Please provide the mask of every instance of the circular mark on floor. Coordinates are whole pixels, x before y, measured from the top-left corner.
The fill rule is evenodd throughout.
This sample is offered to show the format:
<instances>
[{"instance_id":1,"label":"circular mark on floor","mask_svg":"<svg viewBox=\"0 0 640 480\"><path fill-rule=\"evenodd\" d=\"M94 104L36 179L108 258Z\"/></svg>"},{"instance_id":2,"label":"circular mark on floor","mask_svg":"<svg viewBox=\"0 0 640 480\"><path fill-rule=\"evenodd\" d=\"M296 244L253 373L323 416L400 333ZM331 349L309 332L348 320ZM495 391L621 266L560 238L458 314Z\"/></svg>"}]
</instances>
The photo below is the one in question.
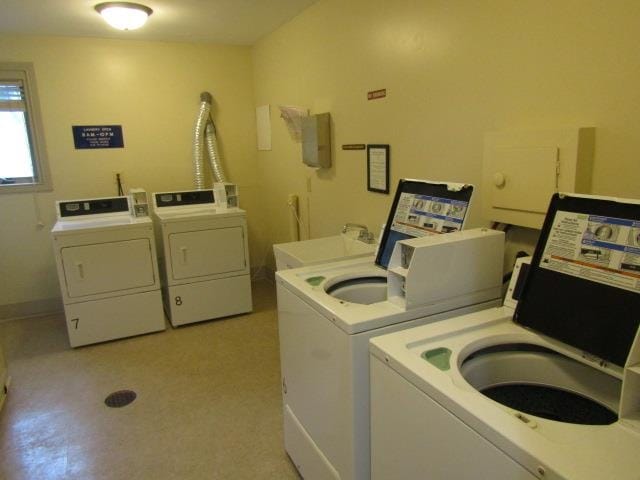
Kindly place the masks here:
<instances>
[{"instance_id":1,"label":"circular mark on floor","mask_svg":"<svg viewBox=\"0 0 640 480\"><path fill-rule=\"evenodd\" d=\"M118 408L123 407L130 404L135 400L137 396L135 392L131 390L121 390L112 393L108 395L105 399L104 403L109 407L114 408Z\"/></svg>"}]
</instances>

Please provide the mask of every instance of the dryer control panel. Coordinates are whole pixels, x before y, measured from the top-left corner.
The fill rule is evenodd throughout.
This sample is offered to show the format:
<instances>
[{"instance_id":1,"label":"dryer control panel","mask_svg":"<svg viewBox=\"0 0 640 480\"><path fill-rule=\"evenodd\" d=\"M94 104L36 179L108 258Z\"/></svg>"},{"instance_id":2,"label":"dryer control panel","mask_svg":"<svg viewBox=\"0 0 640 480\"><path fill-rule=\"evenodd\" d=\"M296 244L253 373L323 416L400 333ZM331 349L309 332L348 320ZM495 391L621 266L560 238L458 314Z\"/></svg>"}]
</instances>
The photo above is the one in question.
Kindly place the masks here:
<instances>
[{"instance_id":1,"label":"dryer control panel","mask_svg":"<svg viewBox=\"0 0 640 480\"><path fill-rule=\"evenodd\" d=\"M76 217L82 217L90 215L116 214L121 213L129 213L129 199L125 196L117 196L119 197L85 199L60 201L57 202L57 215L58 219L68 219Z\"/></svg>"},{"instance_id":2,"label":"dryer control panel","mask_svg":"<svg viewBox=\"0 0 640 480\"><path fill-rule=\"evenodd\" d=\"M154 194L154 208L173 207L197 205L206 205L208 204L212 206L215 204L215 198L213 190L196 190L192 191L163 192Z\"/></svg>"}]
</instances>

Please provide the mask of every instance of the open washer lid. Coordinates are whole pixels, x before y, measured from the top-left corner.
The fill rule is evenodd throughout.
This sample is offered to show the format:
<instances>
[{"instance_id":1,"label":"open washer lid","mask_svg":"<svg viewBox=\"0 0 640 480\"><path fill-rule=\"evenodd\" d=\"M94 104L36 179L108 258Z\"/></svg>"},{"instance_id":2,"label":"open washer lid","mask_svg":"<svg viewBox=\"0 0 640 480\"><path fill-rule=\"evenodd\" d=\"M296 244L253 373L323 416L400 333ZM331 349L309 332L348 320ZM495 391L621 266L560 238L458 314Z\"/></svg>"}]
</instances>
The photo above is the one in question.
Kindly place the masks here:
<instances>
[{"instance_id":1,"label":"open washer lid","mask_svg":"<svg viewBox=\"0 0 640 480\"><path fill-rule=\"evenodd\" d=\"M408 179L400 179L381 239L375 262L377 266L387 269L396 241L436 234L462 230L467 216L473 192L473 186L469 184Z\"/></svg>"},{"instance_id":2,"label":"open washer lid","mask_svg":"<svg viewBox=\"0 0 640 480\"><path fill-rule=\"evenodd\" d=\"M624 367L640 323L640 201L572 194L555 194L552 198L532 261L530 270L513 318L515 322L619 366Z\"/></svg>"}]
</instances>

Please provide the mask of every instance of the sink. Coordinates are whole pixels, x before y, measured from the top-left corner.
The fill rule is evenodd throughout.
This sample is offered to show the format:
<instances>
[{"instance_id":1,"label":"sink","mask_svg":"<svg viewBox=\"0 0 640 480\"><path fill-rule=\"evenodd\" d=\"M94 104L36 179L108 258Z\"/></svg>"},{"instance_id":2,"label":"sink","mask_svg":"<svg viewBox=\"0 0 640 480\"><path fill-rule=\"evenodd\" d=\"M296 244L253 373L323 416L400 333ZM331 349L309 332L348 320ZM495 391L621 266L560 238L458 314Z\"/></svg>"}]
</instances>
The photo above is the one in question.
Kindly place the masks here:
<instances>
[{"instance_id":1,"label":"sink","mask_svg":"<svg viewBox=\"0 0 640 480\"><path fill-rule=\"evenodd\" d=\"M347 235L342 234L333 236L301 241L278 244L273 246L277 270L282 270L316 264L326 263L345 259L369 256L373 256L376 248L376 244L367 244Z\"/></svg>"}]
</instances>

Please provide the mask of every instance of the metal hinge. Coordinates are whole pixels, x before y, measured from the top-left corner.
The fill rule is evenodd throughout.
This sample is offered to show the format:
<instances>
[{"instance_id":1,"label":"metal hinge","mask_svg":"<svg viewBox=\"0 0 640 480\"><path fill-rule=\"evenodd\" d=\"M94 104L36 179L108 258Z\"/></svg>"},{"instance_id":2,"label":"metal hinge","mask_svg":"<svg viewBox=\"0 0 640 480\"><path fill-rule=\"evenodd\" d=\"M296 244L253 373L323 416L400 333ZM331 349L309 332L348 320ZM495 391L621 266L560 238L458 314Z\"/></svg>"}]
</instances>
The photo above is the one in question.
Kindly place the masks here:
<instances>
[{"instance_id":1,"label":"metal hinge","mask_svg":"<svg viewBox=\"0 0 640 480\"><path fill-rule=\"evenodd\" d=\"M594 363L599 365L600 367L605 368L608 366L608 362L605 360L587 352L583 351L581 355L583 359L587 360L589 362Z\"/></svg>"}]
</instances>

